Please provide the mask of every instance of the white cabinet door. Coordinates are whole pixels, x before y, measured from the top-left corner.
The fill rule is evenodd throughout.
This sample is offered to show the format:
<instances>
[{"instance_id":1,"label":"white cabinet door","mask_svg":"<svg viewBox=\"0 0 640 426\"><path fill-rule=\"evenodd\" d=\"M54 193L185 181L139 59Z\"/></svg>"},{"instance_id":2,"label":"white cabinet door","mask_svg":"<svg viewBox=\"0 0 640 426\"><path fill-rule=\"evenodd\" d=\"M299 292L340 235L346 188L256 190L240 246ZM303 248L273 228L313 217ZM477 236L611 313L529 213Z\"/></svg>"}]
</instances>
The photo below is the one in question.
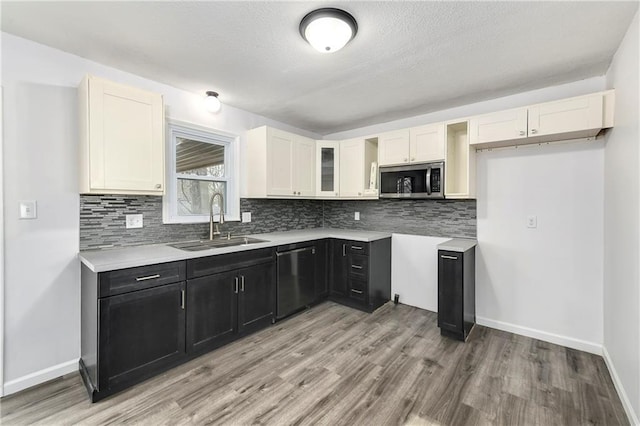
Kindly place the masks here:
<instances>
[{"instance_id":1,"label":"white cabinet door","mask_svg":"<svg viewBox=\"0 0 640 426\"><path fill-rule=\"evenodd\" d=\"M316 141L316 195L326 197L335 197L339 196L340 157L339 142L335 141Z\"/></svg>"},{"instance_id":2,"label":"white cabinet door","mask_svg":"<svg viewBox=\"0 0 640 426\"><path fill-rule=\"evenodd\" d=\"M340 142L340 197L357 197L363 195L365 182L364 181L365 143L364 139L353 139Z\"/></svg>"},{"instance_id":3,"label":"white cabinet door","mask_svg":"<svg viewBox=\"0 0 640 426\"><path fill-rule=\"evenodd\" d=\"M439 161L444 160L445 132L445 128L444 123L411 128L410 131L410 162L416 162Z\"/></svg>"},{"instance_id":4,"label":"white cabinet door","mask_svg":"<svg viewBox=\"0 0 640 426\"><path fill-rule=\"evenodd\" d=\"M410 137L408 128L398 131L390 132L380 135L378 139L378 161L380 166L402 164L409 163L410 156L409 147L409 143Z\"/></svg>"},{"instance_id":5,"label":"white cabinet door","mask_svg":"<svg viewBox=\"0 0 640 426\"><path fill-rule=\"evenodd\" d=\"M488 114L471 118L469 125L469 142L471 145L502 141L522 139L528 137L527 126L527 108L520 108L511 110Z\"/></svg>"},{"instance_id":6,"label":"white cabinet door","mask_svg":"<svg viewBox=\"0 0 640 426\"><path fill-rule=\"evenodd\" d=\"M164 119L162 95L157 94L122 85L91 76L88 80L88 129L89 157L89 185L88 192L115 193L155 193L162 194L164 189Z\"/></svg>"},{"instance_id":7,"label":"white cabinet door","mask_svg":"<svg viewBox=\"0 0 640 426\"><path fill-rule=\"evenodd\" d=\"M596 94L587 96L569 99L560 101L541 104L529 108L528 122L529 136L531 137L549 135L582 131L592 129L601 129L603 126L603 98L602 94Z\"/></svg>"},{"instance_id":8,"label":"white cabinet door","mask_svg":"<svg viewBox=\"0 0 640 426\"><path fill-rule=\"evenodd\" d=\"M294 161L293 165L294 171L294 184L293 188L297 196L311 197L315 195L315 155L316 153L315 140L298 136L295 140L294 149Z\"/></svg>"},{"instance_id":9,"label":"white cabinet door","mask_svg":"<svg viewBox=\"0 0 640 426\"><path fill-rule=\"evenodd\" d=\"M267 195L284 196L291 196L296 195L294 189L294 151L295 135L276 129L268 128L267 137Z\"/></svg>"}]
</instances>

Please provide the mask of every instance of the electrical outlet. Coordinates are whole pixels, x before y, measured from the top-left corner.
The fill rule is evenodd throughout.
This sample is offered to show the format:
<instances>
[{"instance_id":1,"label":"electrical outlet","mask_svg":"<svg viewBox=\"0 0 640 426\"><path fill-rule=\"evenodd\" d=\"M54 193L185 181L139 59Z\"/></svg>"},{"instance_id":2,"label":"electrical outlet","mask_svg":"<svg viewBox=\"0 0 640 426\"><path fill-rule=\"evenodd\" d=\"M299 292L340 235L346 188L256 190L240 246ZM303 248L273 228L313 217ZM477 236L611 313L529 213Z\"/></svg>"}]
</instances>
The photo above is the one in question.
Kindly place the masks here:
<instances>
[{"instance_id":1,"label":"electrical outlet","mask_svg":"<svg viewBox=\"0 0 640 426\"><path fill-rule=\"evenodd\" d=\"M360 212L355 212L354 215L354 220L359 221L360 219Z\"/></svg>"},{"instance_id":2,"label":"electrical outlet","mask_svg":"<svg viewBox=\"0 0 640 426\"><path fill-rule=\"evenodd\" d=\"M143 226L143 215L141 214L133 214L129 215L125 215L126 221L126 227L127 229L138 228L142 228Z\"/></svg>"},{"instance_id":3,"label":"electrical outlet","mask_svg":"<svg viewBox=\"0 0 640 426\"><path fill-rule=\"evenodd\" d=\"M35 200L26 200L19 202L20 208L20 219L37 219L37 204Z\"/></svg>"},{"instance_id":4,"label":"electrical outlet","mask_svg":"<svg viewBox=\"0 0 640 426\"><path fill-rule=\"evenodd\" d=\"M251 222L251 212L242 212L242 221L243 223L247 223Z\"/></svg>"},{"instance_id":5,"label":"electrical outlet","mask_svg":"<svg viewBox=\"0 0 640 426\"><path fill-rule=\"evenodd\" d=\"M527 218L527 227L530 228L537 228L537 217L534 215L529 215Z\"/></svg>"}]
</instances>

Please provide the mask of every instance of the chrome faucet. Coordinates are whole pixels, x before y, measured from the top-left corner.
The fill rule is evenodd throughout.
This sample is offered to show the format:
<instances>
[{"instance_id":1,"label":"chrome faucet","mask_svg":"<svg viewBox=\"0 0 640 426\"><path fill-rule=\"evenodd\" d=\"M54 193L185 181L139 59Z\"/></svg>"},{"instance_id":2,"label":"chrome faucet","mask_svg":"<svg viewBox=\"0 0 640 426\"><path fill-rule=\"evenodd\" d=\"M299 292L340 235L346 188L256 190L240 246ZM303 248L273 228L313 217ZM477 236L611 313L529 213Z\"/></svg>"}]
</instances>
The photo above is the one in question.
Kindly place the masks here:
<instances>
[{"instance_id":1,"label":"chrome faucet","mask_svg":"<svg viewBox=\"0 0 640 426\"><path fill-rule=\"evenodd\" d=\"M224 224L224 198L221 192L217 192L212 195L210 202L210 240L213 240L215 235L220 235L219 225ZM220 202L219 204L220 208L220 212L219 223L214 225L214 219L213 206L215 199L218 195L220 198Z\"/></svg>"}]
</instances>

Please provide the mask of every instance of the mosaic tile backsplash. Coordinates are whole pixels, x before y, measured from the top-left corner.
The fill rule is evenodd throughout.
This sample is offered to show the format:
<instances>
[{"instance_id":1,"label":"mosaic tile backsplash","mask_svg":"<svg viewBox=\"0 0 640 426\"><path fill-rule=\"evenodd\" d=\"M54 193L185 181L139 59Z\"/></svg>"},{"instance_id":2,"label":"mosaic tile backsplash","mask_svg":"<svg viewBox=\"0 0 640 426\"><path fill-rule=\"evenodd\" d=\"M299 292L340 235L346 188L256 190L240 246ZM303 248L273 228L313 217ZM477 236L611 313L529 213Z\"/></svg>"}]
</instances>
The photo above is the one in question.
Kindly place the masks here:
<instances>
[{"instance_id":1,"label":"mosaic tile backsplash","mask_svg":"<svg viewBox=\"0 0 640 426\"><path fill-rule=\"evenodd\" d=\"M234 235L238 235L323 227L351 229L360 229L442 237L476 237L476 200L369 200L365 201L240 199L240 212L252 212L252 223L226 222L221 228L223 233L230 232ZM208 238L208 223L196 224L162 224L162 198L155 196L108 196L80 195L80 250L190 240ZM125 214L143 214L144 228L135 229L125 229ZM355 221L353 214L360 211L361 221Z\"/></svg>"}]
</instances>

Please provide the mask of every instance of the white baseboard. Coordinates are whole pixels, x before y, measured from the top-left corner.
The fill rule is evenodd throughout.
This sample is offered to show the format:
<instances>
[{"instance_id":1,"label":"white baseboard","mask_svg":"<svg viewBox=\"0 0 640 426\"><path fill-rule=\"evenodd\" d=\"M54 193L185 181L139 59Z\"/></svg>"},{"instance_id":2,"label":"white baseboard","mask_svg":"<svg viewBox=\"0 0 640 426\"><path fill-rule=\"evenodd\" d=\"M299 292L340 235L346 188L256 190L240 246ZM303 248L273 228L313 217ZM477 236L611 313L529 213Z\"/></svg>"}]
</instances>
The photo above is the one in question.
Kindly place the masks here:
<instances>
[{"instance_id":1,"label":"white baseboard","mask_svg":"<svg viewBox=\"0 0 640 426\"><path fill-rule=\"evenodd\" d=\"M539 330L504 322L481 317L476 317L476 323L480 325L529 337L567 347L583 351L602 356L602 345L595 343L574 338L546 332Z\"/></svg>"},{"instance_id":2,"label":"white baseboard","mask_svg":"<svg viewBox=\"0 0 640 426\"><path fill-rule=\"evenodd\" d=\"M53 379L78 370L78 364L79 360L77 359L63 363L38 371L4 383L4 396L6 396Z\"/></svg>"},{"instance_id":3,"label":"white baseboard","mask_svg":"<svg viewBox=\"0 0 640 426\"><path fill-rule=\"evenodd\" d=\"M631 424L636 426L640 425L640 422L634 410L622 384L615 368L612 360L606 348L603 345L603 357L611 376L616 390L619 396L626 413Z\"/></svg>"}]
</instances>

